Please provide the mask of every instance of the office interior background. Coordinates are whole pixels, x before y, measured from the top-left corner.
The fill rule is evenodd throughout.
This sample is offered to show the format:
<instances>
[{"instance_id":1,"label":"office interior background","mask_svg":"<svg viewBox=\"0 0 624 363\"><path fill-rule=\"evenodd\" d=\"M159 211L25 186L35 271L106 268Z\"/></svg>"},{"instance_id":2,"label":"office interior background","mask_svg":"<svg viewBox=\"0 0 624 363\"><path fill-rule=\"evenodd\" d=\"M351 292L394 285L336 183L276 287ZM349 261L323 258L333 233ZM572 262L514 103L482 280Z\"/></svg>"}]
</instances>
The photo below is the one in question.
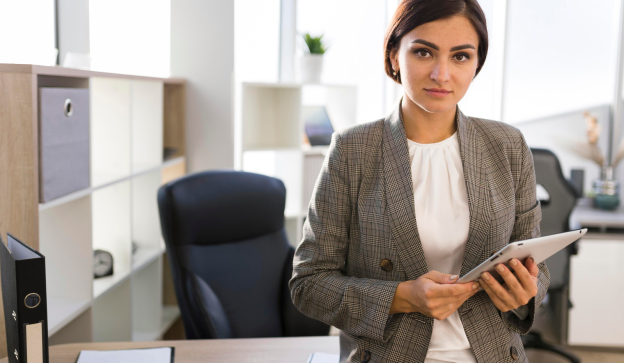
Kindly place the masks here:
<instances>
[{"instance_id":1,"label":"office interior background","mask_svg":"<svg viewBox=\"0 0 624 363\"><path fill-rule=\"evenodd\" d=\"M86 238L90 243L67 258L87 260L69 263L70 268L90 269L92 250L98 248L120 251L114 258L128 263L110 283L102 284L89 278L76 281L87 286L88 293L68 289L64 282L48 280L50 295L58 294L58 309L47 309L55 325L50 331L50 344L90 341L147 340L181 336L180 312L163 291L172 290L156 208L156 190L165 180L166 169L174 166L176 176L208 170L230 169L251 171L281 178L287 187L285 222L290 243L295 247L301 240L303 219L327 147L306 146L301 118L307 107L325 106L336 130L385 117L393 109L404 90L385 75L383 65L383 35L399 0L0 0L0 64L88 66L91 71L164 79L154 99L161 104L179 83L184 85L184 155L176 159L160 159L148 169L130 168L126 176L105 179L72 197L37 205L39 248L52 264L61 259L54 251L72 250L73 245L57 246L58 239ZM467 115L506 122L520 129L531 147L550 149L558 157L564 177L570 178L573 170L583 170L583 197L593 197L593 181L601 179L601 168L580 151L587 143L588 120L594 116L600 128L598 146L608 159L617 154L624 137L622 102L624 20L621 0L478 0L487 16L490 45L486 63L458 107ZM577 226L591 227L590 235L577 243L578 253L570 257L566 293L571 303L560 318L544 318L544 327L555 331L551 340L572 350L586 361L624 361L624 292L619 262L624 260L624 210L618 209L575 220ZM301 34L323 35L327 45L320 83L301 83L301 58L305 52ZM140 265L133 265L128 246L137 229L156 240ZM144 311L136 305L137 295L155 293L159 304ZM96 79L89 82L92 92L121 86ZM142 208L149 203L149 221L137 221L131 215ZM49 264L48 279L73 274ZM82 221L90 226L79 232L57 232L63 222L74 230ZM624 181L624 167L615 167L613 180ZM535 359L552 362L560 359L545 353ZM119 145L105 144L106 153L118 153ZM126 130L123 138L152 145L153 140L137 141ZM5 236L8 226L0 220L0 229ZM124 321L106 320L111 315L121 316ZM115 212L123 204L125 217ZM120 242L107 245L106 238Z\"/></svg>"}]
</instances>

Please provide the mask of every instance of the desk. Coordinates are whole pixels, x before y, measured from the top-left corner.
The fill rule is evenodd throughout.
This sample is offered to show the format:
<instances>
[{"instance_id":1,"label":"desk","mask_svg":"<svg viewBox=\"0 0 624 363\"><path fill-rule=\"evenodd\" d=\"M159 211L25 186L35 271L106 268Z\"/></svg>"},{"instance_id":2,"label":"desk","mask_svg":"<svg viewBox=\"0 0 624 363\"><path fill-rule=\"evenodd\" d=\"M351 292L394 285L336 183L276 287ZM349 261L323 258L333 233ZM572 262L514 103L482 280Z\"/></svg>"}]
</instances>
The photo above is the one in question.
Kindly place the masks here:
<instances>
[{"instance_id":1,"label":"desk","mask_svg":"<svg viewBox=\"0 0 624 363\"><path fill-rule=\"evenodd\" d=\"M243 363L247 362L262 363L305 363L311 353L320 352L339 354L339 338L335 336L317 337L267 338L243 339L199 340L165 341L137 342L91 343L64 344L50 347L50 363L75 363L80 350L107 350L145 348L171 346L175 347L175 358L174 363ZM7 358L0 359L0 363L8 363Z\"/></svg>"}]
</instances>

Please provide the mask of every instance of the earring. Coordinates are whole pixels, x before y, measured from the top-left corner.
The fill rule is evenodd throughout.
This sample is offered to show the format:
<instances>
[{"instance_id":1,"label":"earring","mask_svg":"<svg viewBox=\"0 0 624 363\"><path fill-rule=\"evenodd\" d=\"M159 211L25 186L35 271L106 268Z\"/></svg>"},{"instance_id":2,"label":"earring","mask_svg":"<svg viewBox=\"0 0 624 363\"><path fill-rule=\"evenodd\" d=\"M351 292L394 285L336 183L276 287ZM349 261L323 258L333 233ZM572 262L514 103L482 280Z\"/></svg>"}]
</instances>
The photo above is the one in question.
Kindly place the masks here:
<instances>
[{"instance_id":1,"label":"earring","mask_svg":"<svg viewBox=\"0 0 624 363\"><path fill-rule=\"evenodd\" d=\"M393 71L393 76L396 76L397 75L397 71L395 71L397 70Z\"/></svg>"}]
</instances>

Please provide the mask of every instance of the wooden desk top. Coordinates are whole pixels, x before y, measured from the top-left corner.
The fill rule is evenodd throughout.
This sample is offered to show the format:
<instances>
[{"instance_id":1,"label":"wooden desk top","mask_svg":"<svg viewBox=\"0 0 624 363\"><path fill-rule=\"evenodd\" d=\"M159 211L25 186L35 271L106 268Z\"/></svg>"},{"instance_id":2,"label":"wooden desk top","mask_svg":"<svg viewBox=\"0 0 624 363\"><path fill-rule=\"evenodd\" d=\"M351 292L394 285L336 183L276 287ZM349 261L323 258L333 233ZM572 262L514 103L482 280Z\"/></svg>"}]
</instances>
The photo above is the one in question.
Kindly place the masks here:
<instances>
[{"instance_id":1,"label":"wooden desk top","mask_svg":"<svg viewBox=\"0 0 624 363\"><path fill-rule=\"evenodd\" d=\"M323 352L333 354L339 354L339 340L337 336L318 337L266 338L244 339L200 340L131 342L95 343L81 343L50 346L50 363L75 363L80 350L107 350L144 348L170 346L175 347L175 358L174 363L243 363L247 362L262 363L306 363L310 354L316 352ZM0 363L8 363L7 358L0 359Z\"/></svg>"}]
</instances>

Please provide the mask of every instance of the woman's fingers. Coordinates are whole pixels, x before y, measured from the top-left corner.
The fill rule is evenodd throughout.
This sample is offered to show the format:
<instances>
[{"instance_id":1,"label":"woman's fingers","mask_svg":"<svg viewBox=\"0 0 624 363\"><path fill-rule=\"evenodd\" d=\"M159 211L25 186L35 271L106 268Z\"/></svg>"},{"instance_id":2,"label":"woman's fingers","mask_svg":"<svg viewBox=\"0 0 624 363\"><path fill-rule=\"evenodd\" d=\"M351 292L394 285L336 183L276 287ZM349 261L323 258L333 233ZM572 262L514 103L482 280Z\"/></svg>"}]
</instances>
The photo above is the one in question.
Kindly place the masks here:
<instances>
[{"instance_id":1,"label":"woman's fingers","mask_svg":"<svg viewBox=\"0 0 624 363\"><path fill-rule=\"evenodd\" d=\"M480 279L479 280L479 281L484 290L487 293L491 300L498 309L502 311L508 311L508 307L506 305L493 291L484 279L484 278Z\"/></svg>"},{"instance_id":2,"label":"woman's fingers","mask_svg":"<svg viewBox=\"0 0 624 363\"><path fill-rule=\"evenodd\" d=\"M536 279L522 263L518 260L514 258L509 261L509 266L513 269L516 276L522 285L524 289L529 295L534 296L537 292ZM533 263L533 267L537 268L537 265Z\"/></svg>"},{"instance_id":3,"label":"woman's fingers","mask_svg":"<svg viewBox=\"0 0 624 363\"><path fill-rule=\"evenodd\" d=\"M435 271L430 271L424 275L423 276L439 284L453 284L458 280L458 276L456 275L445 274L434 270Z\"/></svg>"},{"instance_id":4,"label":"woman's fingers","mask_svg":"<svg viewBox=\"0 0 624 363\"><path fill-rule=\"evenodd\" d=\"M525 264L524 264L531 276L537 278L537 277L539 273L539 268L532 257L530 257L525 260Z\"/></svg>"},{"instance_id":5,"label":"woman's fingers","mask_svg":"<svg viewBox=\"0 0 624 363\"><path fill-rule=\"evenodd\" d=\"M504 311L508 311L516 307L514 303L515 300L509 291L508 291L495 279L488 273L484 272L481 276L480 283L481 285L499 310Z\"/></svg>"}]
</instances>

